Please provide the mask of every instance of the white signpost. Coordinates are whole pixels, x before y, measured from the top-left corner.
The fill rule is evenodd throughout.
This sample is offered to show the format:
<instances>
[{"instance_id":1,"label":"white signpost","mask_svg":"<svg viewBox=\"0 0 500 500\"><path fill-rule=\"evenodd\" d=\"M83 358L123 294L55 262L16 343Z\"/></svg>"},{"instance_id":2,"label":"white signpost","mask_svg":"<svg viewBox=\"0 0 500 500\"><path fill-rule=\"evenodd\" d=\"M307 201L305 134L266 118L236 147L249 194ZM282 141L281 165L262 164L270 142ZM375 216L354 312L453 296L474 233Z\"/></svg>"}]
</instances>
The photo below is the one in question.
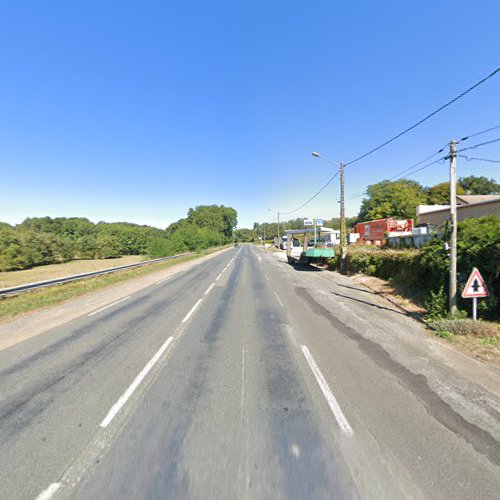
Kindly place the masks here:
<instances>
[{"instance_id":1,"label":"white signpost","mask_svg":"<svg viewBox=\"0 0 500 500\"><path fill-rule=\"evenodd\" d=\"M486 285L478 269L474 267L462 293L463 298L473 298L473 320L476 321L477 319L477 298L481 298L489 296L489 293Z\"/></svg>"},{"instance_id":2,"label":"white signpost","mask_svg":"<svg viewBox=\"0 0 500 500\"><path fill-rule=\"evenodd\" d=\"M314 226L314 245L316 246L317 235L316 230L317 226L323 226L325 220L321 219L310 219L306 218L305 220L304 218L304 226Z\"/></svg>"}]
</instances>

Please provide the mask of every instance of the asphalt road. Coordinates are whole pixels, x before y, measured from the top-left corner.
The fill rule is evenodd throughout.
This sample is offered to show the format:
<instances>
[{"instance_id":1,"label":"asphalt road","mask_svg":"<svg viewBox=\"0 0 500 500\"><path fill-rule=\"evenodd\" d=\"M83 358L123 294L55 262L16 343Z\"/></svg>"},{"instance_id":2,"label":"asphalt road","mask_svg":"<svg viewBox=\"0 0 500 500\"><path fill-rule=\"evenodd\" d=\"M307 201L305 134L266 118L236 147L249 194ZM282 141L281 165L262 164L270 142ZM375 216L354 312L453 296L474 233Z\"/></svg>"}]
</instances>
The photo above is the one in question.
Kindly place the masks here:
<instances>
[{"instance_id":1,"label":"asphalt road","mask_svg":"<svg viewBox=\"0 0 500 500\"><path fill-rule=\"evenodd\" d=\"M435 391L427 378L411 371L375 341L359 333L377 325L386 331L411 321L343 285L324 297L340 310L335 315L314 294L328 289L320 273L292 268L259 249L246 246L231 249L178 274L0 352L0 498L30 498L211 498L301 499L318 498L500 498L500 446L494 435L464 416Z\"/></svg>"}]
</instances>

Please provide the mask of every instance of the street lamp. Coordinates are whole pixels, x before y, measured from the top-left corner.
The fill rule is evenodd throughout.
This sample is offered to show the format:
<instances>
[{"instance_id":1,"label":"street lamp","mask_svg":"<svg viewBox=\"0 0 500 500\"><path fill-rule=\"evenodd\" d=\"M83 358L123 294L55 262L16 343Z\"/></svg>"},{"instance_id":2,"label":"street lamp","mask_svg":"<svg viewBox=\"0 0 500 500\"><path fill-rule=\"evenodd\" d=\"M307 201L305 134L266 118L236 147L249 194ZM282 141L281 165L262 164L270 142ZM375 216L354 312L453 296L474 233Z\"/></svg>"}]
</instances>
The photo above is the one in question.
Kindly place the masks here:
<instances>
[{"instance_id":1,"label":"street lamp","mask_svg":"<svg viewBox=\"0 0 500 500\"><path fill-rule=\"evenodd\" d=\"M342 163L341 161L335 160L329 158L324 156L317 152L312 152L312 156L323 160L333 164L338 165L340 166Z\"/></svg>"},{"instance_id":2,"label":"street lamp","mask_svg":"<svg viewBox=\"0 0 500 500\"><path fill-rule=\"evenodd\" d=\"M341 193L340 208L340 252L341 256L340 263L340 271L345 274L346 268L345 262L346 254L347 238L347 234L345 216L344 170L344 163L342 162L335 161L329 158L324 157L317 152L312 152L312 156L316 157L333 164L339 164L340 180L340 189Z\"/></svg>"}]
</instances>

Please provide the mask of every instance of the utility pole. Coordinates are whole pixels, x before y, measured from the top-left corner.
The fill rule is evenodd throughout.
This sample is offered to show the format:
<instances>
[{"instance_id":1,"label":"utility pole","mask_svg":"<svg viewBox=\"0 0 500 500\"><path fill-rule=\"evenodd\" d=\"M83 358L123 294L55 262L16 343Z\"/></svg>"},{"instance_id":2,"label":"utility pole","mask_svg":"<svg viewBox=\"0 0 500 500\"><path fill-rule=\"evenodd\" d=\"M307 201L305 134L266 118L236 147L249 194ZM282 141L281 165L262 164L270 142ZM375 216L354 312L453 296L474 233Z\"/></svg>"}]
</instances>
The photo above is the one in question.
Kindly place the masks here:
<instances>
[{"instance_id":1,"label":"utility pole","mask_svg":"<svg viewBox=\"0 0 500 500\"><path fill-rule=\"evenodd\" d=\"M449 155L450 163L450 212L451 226L450 249L450 265L449 288L449 312L452 317L456 315L457 309L457 225L457 216L456 193L456 143L454 139L450 143L450 151Z\"/></svg>"},{"instance_id":2,"label":"utility pole","mask_svg":"<svg viewBox=\"0 0 500 500\"><path fill-rule=\"evenodd\" d=\"M340 272L345 274L346 270L346 258L347 236L346 224L345 215L345 193L344 170L344 163L340 161L340 192L341 190L340 210Z\"/></svg>"},{"instance_id":3,"label":"utility pole","mask_svg":"<svg viewBox=\"0 0 500 500\"><path fill-rule=\"evenodd\" d=\"M343 162L340 162L340 169L339 167L340 179L341 196L340 205L340 243L339 247L340 255L340 272L346 274L346 262L347 240L347 232L345 216L345 206L344 171L345 166ZM339 163L328 158L324 157L317 152L312 152L312 156L323 159L328 162L334 164Z\"/></svg>"},{"instance_id":4,"label":"utility pole","mask_svg":"<svg viewBox=\"0 0 500 500\"><path fill-rule=\"evenodd\" d=\"M279 245L280 235L280 213L278 210L277 214L278 218L278 243Z\"/></svg>"}]
</instances>

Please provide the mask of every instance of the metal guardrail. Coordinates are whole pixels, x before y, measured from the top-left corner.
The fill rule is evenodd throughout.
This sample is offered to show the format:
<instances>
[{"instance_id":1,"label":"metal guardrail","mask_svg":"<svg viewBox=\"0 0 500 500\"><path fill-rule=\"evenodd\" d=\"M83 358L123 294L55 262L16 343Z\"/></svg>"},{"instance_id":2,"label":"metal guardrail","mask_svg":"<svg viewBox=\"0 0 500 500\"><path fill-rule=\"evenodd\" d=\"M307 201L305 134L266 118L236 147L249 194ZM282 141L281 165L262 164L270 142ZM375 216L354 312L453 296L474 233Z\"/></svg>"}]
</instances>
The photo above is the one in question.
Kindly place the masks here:
<instances>
[{"instance_id":1,"label":"metal guardrail","mask_svg":"<svg viewBox=\"0 0 500 500\"><path fill-rule=\"evenodd\" d=\"M46 287L62 284L96 276L144 266L172 259L195 254L195 252L189 252L141 262L134 264L124 265L97 271L90 272L38 282L0 289L0 297L10 295L18 294Z\"/></svg>"}]
</instances>

